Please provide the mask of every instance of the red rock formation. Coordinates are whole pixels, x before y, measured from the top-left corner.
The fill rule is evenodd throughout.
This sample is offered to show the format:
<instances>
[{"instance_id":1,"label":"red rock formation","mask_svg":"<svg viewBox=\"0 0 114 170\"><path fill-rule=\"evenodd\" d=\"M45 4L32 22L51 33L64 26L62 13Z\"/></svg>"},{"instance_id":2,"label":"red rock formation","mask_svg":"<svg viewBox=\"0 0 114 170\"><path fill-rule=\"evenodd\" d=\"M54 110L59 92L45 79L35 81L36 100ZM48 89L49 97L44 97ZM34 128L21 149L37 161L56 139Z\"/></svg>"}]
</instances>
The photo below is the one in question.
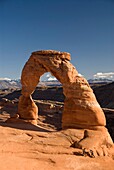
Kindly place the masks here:
<instances>
[{"instance_id":1,"label":"red rock formation","mask_svg":"<svg viewBox=\"0 0 114 170\"><path fill-rule=\"evenodd\" d=\"M25 66L22 72L22 76L21 80L22 84L22 95L26 97L27 97L32 94L36 87L38 83L41 76L46 72L51 72L63 85L63 92L66 98L65 99L63 116L62 121L62 127L65 128L88 128L93 129L97 127L95 126L105 126L106 123L104 114L97 101L96 100L95 96L87 81L82 77L78 76L78 73L75 68L70 62L70 54L68 53L63 52L63 53L55 51L48 50L46 51L40 51L32 53L31 57L25 65ZM26 116L24 116L25 118L26 120ZM20 110L19 113L20 115ZM34 120L34 115L33 118Z\"/></svg>"},{"instance_id":2,"label":"red rock formation","mask_svg":"<svg viewBox=\"0 0 114 170\"><path fill-rule=\"evenodd\" d=\"M96 148L100 147L105 141L105 145L109 146L108 144L112 145L112 141L104 127L106 124L106 122L104 114L100 106L97 101L95 96L93 92L85 78L79 76L77 71L74 66L70 63L70 54L65 52L61 52L49 50L45 50L47 51L41 51L33 52L31 56L25 65L23 69L21 78L22 88L22 96L20 97L19 104L18 112L19 116L19 119L23 119L26 121L33 123L33 119L35 124L37 124L37 109L35 104L31 97L31 95L34 91L38 83L41 76L46 72L50 72L62 83L63 87L63 92L65 96L64 109L62 119L62 128L64 129L69 128L80 129L78 128L85 129L96 130L96 132L92 131L93 136L88 130L87 133L85 133L89 135L84 136L84 137L79 143L75 145L76 147L87 148L87 146L92 149L94 144ZM101 136L102 132L104 136L102 140ZM95 145L95 140L97 139L97 145ZM94 135L98 137L96 138L94 136ZM98 135L95 134L97 133Z\"/></svg>"}]
</instances>

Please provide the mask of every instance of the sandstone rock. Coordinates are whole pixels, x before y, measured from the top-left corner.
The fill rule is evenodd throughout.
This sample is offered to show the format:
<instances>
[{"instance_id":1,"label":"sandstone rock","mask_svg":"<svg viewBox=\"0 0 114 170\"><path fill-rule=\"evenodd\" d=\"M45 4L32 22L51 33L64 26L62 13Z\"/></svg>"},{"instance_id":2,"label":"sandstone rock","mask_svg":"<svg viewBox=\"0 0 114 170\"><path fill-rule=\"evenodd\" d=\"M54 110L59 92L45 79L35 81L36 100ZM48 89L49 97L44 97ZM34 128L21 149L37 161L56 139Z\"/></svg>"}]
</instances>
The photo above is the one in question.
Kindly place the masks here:
<instances>
[{"instance_id":1,"label":"sandstone rock","mask_svg":"<svg viewBox=\"0 0 114 170\"><path fill-rule=\"evenodd\" d=\"M52 50L46 51L40 51L32 53L31 57L25 65L25 66L22 72L22 76L21 80L22 84L22 95L27 96L31 95L35 89L37 85L42 74L46 72L51 72L63 85L63 92L66 98L65 99L64 109L62 121L62 127L65 128L86 128L86 127L94 129L94 126L105 126L106 123L104 114L97 101L96 100L95 96L87 81L82 77L78 76L78 73L73 65L69 62L70 58L70 54L69 53L53 51Z\"/></svg>"},{"instance_id":2,"label":"sandstone rock","mask_svg":"<svg viewBox=\"0 0 114 170\"><path fill-rule=\"evenodd\" d=\"M104 114L100 106L97 101L95 96L93 92L85 78L79 76L77 71L74 66L70 63L70 54L65 52L61 52L50 50L44 50L46 51L41 51L33 52L23 69L21 78L22 88L22 95L19 100L19 104L18 109L19 119L23 119L29 122L32 122L32 120L37 120L37 108L31 97L31 95L34 91L36 87L39 82L40 77L46 72L50 72L62 83L63 87L63 92L65 96L64 109L62 117L62 127L63 129L70 128L78 129L79 128L84 129L88 129L92 130L92 132L93 136L89 135L80 140L78 147L80 148L80 144L82 148L94 149L94 144L96 152L98 148L101 147L102 143L107 147L107 143L111 145L112 147L113 143L109 135L108 140L107 137L108 132L105 132L105 128L106 122ZM98 142L96 141L96 137L93 137L97 135L94 130L96 130L98 136L104 135L104 138L98 138Z\"/></svg>"},{"instance_id":3,"label":"sandstone rock","mask_svg":"<svg viewBox=\"0 0 114 170\"><path fill-rule=\"evenodd\" d=\"M83 136L83 131L85 130L73 129L69 129L56 132L52 132L52 133L48 131L47 132L40 127L40 128L32 125L16 124L0 123L0 170L55 170L113 170L114 168L114 152L112 158L110 157L98 157L93 159L87 156L86 155L87 150L81 150L77 148L70 147L73 141L79 141ZM1 114L0 117L1 119Z\"/></svg>"},{"instance_id":4,"label":"sandstone rock","mask_svg":"<svg viewBox=\"0 0 114 170\"><path fill-rule=\"evenodd\" d=\"M102 130L100 127L100 129L96 131L90 130L86 130L84 131L84 135L82 139L79 141L74 143L74 147L79 148L85 151L86 151L86 155L88 152L88 156L92 157L103 156L107 156L109 155L109 151L108 151L113 145L113 141L112 141L108 132L106 128L102 127Z\"/></svg>"},{"instance_id":5,"label":"sandstone rock","mask_svg":"<svg viewBox=\"0 0 114 170\"><path fill-rule=\"evenodd\" d=\"M26 97L23 95L22 95L19 100L18 109L19 117L22 119L28 119L26 120L31 119L36 120L38 117L38 108L32 99L32 97L31 96L27 97Z\"/></svg>"}]
</instances>

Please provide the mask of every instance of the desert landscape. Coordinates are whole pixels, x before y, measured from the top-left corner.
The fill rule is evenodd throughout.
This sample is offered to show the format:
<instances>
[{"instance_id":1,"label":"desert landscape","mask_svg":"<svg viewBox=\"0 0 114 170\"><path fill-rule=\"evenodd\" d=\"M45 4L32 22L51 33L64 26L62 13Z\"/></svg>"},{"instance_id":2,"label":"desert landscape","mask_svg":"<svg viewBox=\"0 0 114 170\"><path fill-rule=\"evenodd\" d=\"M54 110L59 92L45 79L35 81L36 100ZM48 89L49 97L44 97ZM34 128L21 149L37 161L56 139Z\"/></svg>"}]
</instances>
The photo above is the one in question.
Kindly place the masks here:
<instances>
[{"instance_id":1,"label":"desert landscape","mask_svg":"<svg viewBox=\"0 0 114 170\"><path fill-rule=\"evenodd\" d=\"M0 115L0 149L0 170L8 170L6 169L14 170L34 170L39 168L42 170L48 169L51 170L57 169L64 170L66 169L71 170L85 170L85 166L87 170L113 170L114 162L114 154L110 156L99 156L95 158L91 158L91 157L87 155L83 155L82 151L78 149L71 147L72 143L77 137L74 130L70 129L66 130L61 130L61 122L62 114L64 103L64 96L62 91L62 87L51 87L43 88L45 87L36 88L36 89L33 95L34 101L38 105L39 109L38 126L31 125L25 124L19 124L7 123L5 122L9 117L17 112L18 100L21 94L21 90L10 91L10 89L4 92L1 89L0 98L0 108L1 106ZM106 108L104 105L103 109L106 117L107 123L107 127L113 140L114 140L114 108ZM99 88L107 89L107 86L113 85L114 89L114 84L107 84L102 86L95 88L96 94ZM97 96L98 100L104 94L104 103L109 100L105 97L108 94L104 93ZM79 138L83 134L80 129ZM112 89L109 89L110 93ZM58 101L59 98L62 101Z\"/></svg>"},{"instance_id":2,"label":"desert landscape","mask_svg":"<svg viewBox=\"0 0 114 170\"><path fill-rule=\"evenodd\" d=\"M114 0L22 0L0 0L0 93L0 170L114 170Z\"/></svg>"},{"instance_id":3,"label":"desert landscape","mask_svg":"<svg viewBox=\"0 0 114 170\"><path fill-rule=\"evenodd\" d=\"M93 130L91 126L82 124L78 127L72 124L72 119L67 116L66 114L63 118L63 113L65 109L65 98L63 86L52 86L53 82L52 81L51 86L44 86L37 87L32 95L33 101L36 105L32 107L38 108L38 119L36 113L34 118L35 122L30 118L24 118L21 116L29 116L25 112L29 113L28 107L25 102L24 106L21 104L24 102L21 94L27 95L29 91L24 91L24 86L20 89L13 88L3 89L3 87L0 91L0 146L0 169L3 170L9 169L14 170L34 170L39 169L43 170L47 169L52 170L56 169L61 170L94 170L113 170L114 164L114 149L113 142L111 141L111 137L114 142L114 104L113 100L114 83L98 84L90 84L91 88L87 85L92 94L91 87L92 88L97 100L102 108L106 118L106 127L109 133L105 132L104 125L103 130L99 130L99 127ZM22 80L22 84L27 81L31 84L33 83L34 88L34 82L30 83L30 76L28 80L27 79L27 77ZM85 144L81 144L79 143L85 139L87 139ZM29 73L29 72L22 73L23 77ZM69 120L70 120L70 124L62 123ZM18 107L23 107L24 112ZM78 75L77 78L83 80ZM87 83L85 80L82 82L86 84ZM56 63L55 69L58 64ZM70 73L70 79L72 76ZM82 117L79 121L82 121ZM69 118L65 119L66 116ZM73 107L77 108L75 105ZM22 102L20 105L19 102ZM73 93L69 93L70 95ZM82 112L80 111L78 114Z\"/></svg>"}]
</instances>

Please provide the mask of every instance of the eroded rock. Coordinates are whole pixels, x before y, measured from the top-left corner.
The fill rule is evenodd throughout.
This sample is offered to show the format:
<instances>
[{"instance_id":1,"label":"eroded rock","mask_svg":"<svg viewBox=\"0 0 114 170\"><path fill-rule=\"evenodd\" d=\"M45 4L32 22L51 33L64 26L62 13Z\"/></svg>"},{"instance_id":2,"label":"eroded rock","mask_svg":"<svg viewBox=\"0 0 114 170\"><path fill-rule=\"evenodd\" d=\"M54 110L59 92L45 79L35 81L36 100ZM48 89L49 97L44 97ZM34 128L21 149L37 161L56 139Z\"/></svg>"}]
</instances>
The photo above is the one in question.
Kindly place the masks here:
<instances>
[{"instance_id":1,"label":"eroded rock","mask_svg":"<svg viewBox=\"0 0 114 170\"><path fill-rule=\"evenodd\" d=\"M63 87L63 92L65 96L64 109L62 117L62 128L65 129L69 128L78 129L84 129L91 130L91 135L89 131L89 133L83 137L75 147L82 148L80 149L86 148L84 149L94 150L98 153L99 148L104 147L108 148L108 147L113 145L111 138L107 131L105 130L106 120L103 112L100 106L97 101L95 96L93 92L85 78L79 76L77 71L75 67L70 63L70 54L65 52L61 52L50 50L41 51L33 52L23 69L21 78L22 88L22 95L19 100L18 111L19 116L18 120L24 120L32 124L34 119L36 125L37 117L37 108L34 102L31 97L31 95L34 91L36 87L39 82L41 76L46 72L50 72L62 83ZM101 135L105 136L102 139Z\"/></svg>"}]
</instances>

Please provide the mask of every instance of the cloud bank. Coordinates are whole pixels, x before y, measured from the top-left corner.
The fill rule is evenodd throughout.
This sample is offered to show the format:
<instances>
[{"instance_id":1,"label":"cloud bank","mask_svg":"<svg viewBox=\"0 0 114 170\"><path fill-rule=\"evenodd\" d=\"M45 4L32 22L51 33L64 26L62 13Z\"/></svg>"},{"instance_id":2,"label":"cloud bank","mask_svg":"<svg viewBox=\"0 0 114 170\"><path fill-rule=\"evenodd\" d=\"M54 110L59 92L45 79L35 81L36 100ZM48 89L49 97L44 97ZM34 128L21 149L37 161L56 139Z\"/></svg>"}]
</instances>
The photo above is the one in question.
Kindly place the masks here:
<instances>
[{"instance_id":1,"label":"cloud bank","mask_svg":"<svg viewBox=\"0 0 114 170\"><path fill-rule=\"evenodd\" d=\"M114 72L110 72L106 73L99 72L94 75L92 76L96 79L100 78L105 79L114 79Z\"/></svg>"}]
</instances>

